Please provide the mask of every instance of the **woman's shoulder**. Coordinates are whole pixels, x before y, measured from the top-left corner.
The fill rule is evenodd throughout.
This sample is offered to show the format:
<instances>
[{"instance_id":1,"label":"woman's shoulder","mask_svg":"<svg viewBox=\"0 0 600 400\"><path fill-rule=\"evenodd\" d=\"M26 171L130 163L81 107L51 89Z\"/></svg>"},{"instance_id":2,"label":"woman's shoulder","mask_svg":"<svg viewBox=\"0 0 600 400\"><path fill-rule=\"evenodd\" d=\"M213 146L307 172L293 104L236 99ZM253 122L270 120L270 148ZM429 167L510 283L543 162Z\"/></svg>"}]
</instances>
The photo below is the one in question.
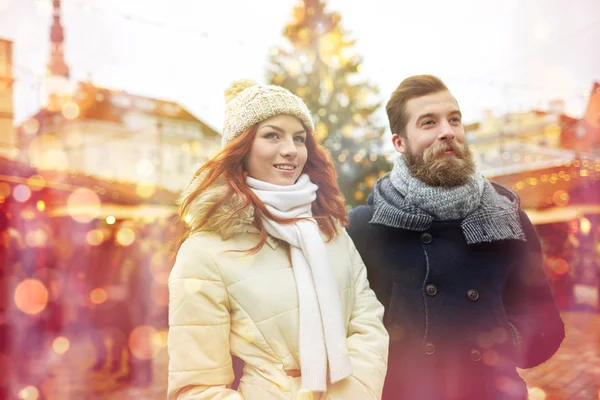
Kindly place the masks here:
<instances>
[{"instance_id":1,"label":"woman's shoulder","mask_svg":"<svg viewBox=\"0 0 600 400\"><path fill-rule=\"evenodd\" d=\"M250 232L240 232L224 239L220 232L208 230L201 230L192 233L183 243L189 242L189 246L196 249L200 249L213 256L224 251L233 250L233 251L237 250L245 245L249 242L255 242L258 235Z\"/></svg>"},{"instance_id":2,"label":"woman's shoulder","mask_svg":"<svg viewBox=\"0 0 600 400\"><path fill-rule=\"evenodd\" d=\"M322 236L325 241L326 246L331 246L347 248L352 242L348 234L344 225L338 221L336 221L334 226L335 230L335 234L331 241L326 241L323 233Z\"/></svg>"},{"instance_id":3,"label":"woman's shoulder","mask_svg":"<svg viewBox=\"0 0 600 400\"><path fill-rule=\"evenodd\" d=\"M212 251L215 240L210 232L199 232L191 235L182 242L177 252L174 265L170 274L170 280L185 278L195 278L204 271L214 266Z\"/></svg>"},{"instance_id":4,"label":"woman's shoulder","mask_svg":"<svg viewBox=\"0 0 600 400\"><path fill-rule=\"evenodd\" d=\"M197 270L198 265L213 266L215 263L215 256L221 252L235 247L235 239L224 241L218 233L210 231L198 231L190 234L181 244L177 252L175 261L174 270L178 270L182 273L187 275L189 272Z\"/></svg>"}]
</instances>

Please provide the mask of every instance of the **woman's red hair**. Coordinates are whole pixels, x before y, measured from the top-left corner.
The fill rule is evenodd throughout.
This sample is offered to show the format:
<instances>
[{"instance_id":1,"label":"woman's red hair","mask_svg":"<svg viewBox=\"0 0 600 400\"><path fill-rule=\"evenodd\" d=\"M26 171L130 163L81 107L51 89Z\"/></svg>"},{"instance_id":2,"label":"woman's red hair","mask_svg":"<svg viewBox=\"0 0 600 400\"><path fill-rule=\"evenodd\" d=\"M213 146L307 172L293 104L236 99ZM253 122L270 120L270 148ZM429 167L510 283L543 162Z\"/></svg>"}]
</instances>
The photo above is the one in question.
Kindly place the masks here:
<instances>
[{"instance_id":1,"label":"woman's red hair","mask_svg":"<svg viewBox=\"0 0 600 400\"><path fill-rule=\"evenodd\" d=\"M230 212L229 218L233 218L236 213L250 206L254 208L254 223L260 234L260 243L247 251L254 253L260 250L267 240L267 232L262 223L261 215L279 223L295 223L299 219L280 219L271 214L246 183L247 172L243 169L243 163L251 148L257 131L257 125L248 129L241 135L227 144L220 152L196 171L193 181L198 177L202 177L197 187L183 200L178 213L180 222L184 219L193 201L213 184L219 177L223 176L229 187L226 195L212 206L201 218L193 230L200 230L207 222L217 209L235 193L239 198L244 200L240 206L233 208ZM324 148L315 141L313 133L305 127L307 132L306 143L308 158L303 170L318 187L316 199L312 205L312 213L320 229L330 241L336 234L336 222L344 227L348 222L343 196L337 183L337 174L328 154ZM177 243L177 249L191 233L190 227L185 225Z\"/></svg>"}]
</instances>

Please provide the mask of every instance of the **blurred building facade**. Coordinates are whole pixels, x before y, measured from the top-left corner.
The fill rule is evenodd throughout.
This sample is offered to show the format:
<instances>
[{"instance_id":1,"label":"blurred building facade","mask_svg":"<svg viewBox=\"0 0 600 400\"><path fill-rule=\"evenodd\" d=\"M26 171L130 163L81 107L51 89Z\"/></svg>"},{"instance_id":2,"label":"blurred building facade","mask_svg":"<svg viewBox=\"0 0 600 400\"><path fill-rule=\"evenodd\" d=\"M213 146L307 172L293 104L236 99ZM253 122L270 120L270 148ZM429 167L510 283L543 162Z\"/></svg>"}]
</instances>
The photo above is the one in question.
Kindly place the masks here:
<instances>
[{"instance_id":1,"label":"blurred building facade","mask_svg":"<svg viewBox=\"0 0 600 400\"><path fill-rule=\"evenodd\" d=\"M563 146L563 136L565 132L569 132L576 128L579 120L564 114L564 103L558 100L549 103L549 111L541 111L533 110L528 112L512 113L501 116L496 116L490 111L486 111L483 116L481 122L466 127L469 143L476 157L476 161L484 175L492 177L499 176L563 164L574 160L577 155L570 149Z\"/></svg>"},{"instance_id":2,"label":"blurred building facade","mask_svg":"<svg viewBox=\"0 0 600 400\"><path fill-rule=\"evenodd\" d=\"M50 29L50 51L44 88L47 99L45 106L22 124L17 130L16 144L20 155L19 160L41 170L55 170L92 176L112 181L141 183L160 187L176 192L184 188L197 168L217 152L220 147L220 134L197 118L176 102L156 99L131 94L121 90L115 90L99 87L89 82L81 82L74 86L70 76L70 69L66 61L64 49L65 32L61 20L61 0L53 0L52 23ZM10 74L6 72L6 82L12 82Z\"/></svg>"},{"instance_id":3,"label":"blurred building facade","mask_svg":"<svg viewBox=\"0 0 600 400\"><path fill-rule=\"evenodd\" d=\"M481 122L466 127L468 138L480 170L490 179L511 188L519 195L521 204L536 227L541 239L547 270L553 283L556 296L561 308L585 307L600 308L600 84L594 83L583 118L579 119L565 115L562 101L553 101L545 112L536 110L497 117L488 111Z\"/></svg>"},{"instance_id":4,"label":"blurred building facade","mask_svg":"<svg viewBox=\"0 0 600 400\"><path fill-rule=\"evenodd\" d=\"M63 104L59 110L44 108L22 124L19 129L19 145L23 161L41 169L69 170L108 179L126 182L143 182L156 185L175 192L183 189L196 169L220 149L220 134L194 116L177 103L129 94L123 91L105 89L85 82L80 83L71 99Z\"/></svg>"},{"instance_id":5,"label":"blurred building facade","mask_svg":"<svg viewBox=\"0 0 600 400\"><path fill-rule=\"evenodd\" d=\"M16 155L15 151L17 146L17 142L15 130L13 126L13 118L14 114L13 103L13 85L14 81L12 59L12 49L13 45L12 41L6 40L0 38L0 156L12 158Z\"/></svg>"}]
</instances>

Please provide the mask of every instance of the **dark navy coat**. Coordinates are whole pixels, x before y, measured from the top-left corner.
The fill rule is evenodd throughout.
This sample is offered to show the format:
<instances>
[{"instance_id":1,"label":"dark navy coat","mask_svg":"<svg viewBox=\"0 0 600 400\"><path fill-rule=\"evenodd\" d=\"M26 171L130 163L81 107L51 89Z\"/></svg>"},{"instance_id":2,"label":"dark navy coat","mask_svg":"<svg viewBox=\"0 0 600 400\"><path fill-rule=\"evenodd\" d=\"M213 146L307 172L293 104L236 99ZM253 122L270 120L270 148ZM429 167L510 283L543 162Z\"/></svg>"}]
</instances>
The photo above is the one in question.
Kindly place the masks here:
<instances>
[{"instance_id":1,"label":"dark navy coat","mask_svg":"<svg viewBox=\"0 0 600 400\"><path fill-rule=\"evenodd\" d=\"M527 240L507 240L467 245L459 221L434 221L427 231L414 231L370 223L374 208L370 205L356 207L350 213L350 224L347 229L366 265L371 286L386 309L384 320L391 338L388 371L383 400L508 399L527 399L526 387L515 368L530 368L548 360L558 349L564 337L564 326L556 306L544 271L540 242L532 225L525 213L520 210L520 217Z\"/></svg>"}]
</instances>

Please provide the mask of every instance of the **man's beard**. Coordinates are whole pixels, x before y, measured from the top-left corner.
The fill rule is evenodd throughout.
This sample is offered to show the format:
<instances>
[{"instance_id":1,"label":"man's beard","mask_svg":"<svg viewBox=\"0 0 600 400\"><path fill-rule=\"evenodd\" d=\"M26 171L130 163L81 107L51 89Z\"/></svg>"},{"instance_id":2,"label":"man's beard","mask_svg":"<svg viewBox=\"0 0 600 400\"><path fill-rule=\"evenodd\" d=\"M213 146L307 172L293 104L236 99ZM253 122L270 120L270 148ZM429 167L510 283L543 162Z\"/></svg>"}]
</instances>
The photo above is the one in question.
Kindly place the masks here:
<instances>
[{"instance_id":1,"label":"man's beard","mask_svg":"<svg viewBox=\"0 0 600 400\"><path fill-rule=\"evenodd\" d=\"M428 185L450 188L460 186L466 184L475 171L475 165L472 154L467 145L463 145L454 140L439 142L425 150L424 154L412 154L409 145L407 151L404 155L405 160L409 170L413 176ZM444 151L452 150L454 154L449 156L443 155Z\"/></svg>"}]
</instances>

